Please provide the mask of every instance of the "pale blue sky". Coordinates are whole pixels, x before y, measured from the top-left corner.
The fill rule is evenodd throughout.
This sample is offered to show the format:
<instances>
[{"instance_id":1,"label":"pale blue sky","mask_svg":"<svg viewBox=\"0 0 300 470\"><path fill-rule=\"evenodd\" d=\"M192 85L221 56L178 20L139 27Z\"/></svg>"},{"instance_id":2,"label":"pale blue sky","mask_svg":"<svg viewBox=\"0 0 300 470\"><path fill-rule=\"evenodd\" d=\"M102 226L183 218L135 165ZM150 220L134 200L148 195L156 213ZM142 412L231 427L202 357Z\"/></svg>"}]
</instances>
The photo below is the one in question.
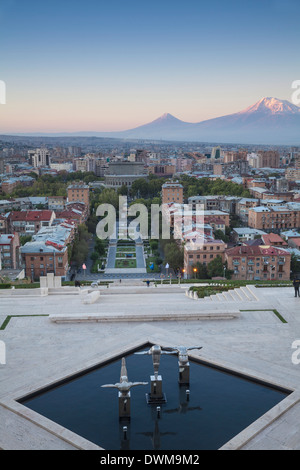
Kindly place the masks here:
<instances>
[{"instance_id":1,"label":"pale blue sky","mask_svg":"<svg viewBox=\"0 0 300 470\"><path fill-rule=\"evenodd\" d=\"M240 111L267 95L290 100L292 82L300 78L300 30L299 26L300 4L299 0L226 0L188 0L184 2L165 0L146 2L131 0L126 1L78 0L1 0L0 13L0 79L5 81L7 86L7 104L0 107L0 131L44 131L117 130L131 128L155 119L166 111L185 121L194 122Z\"/></svg>"}]
</instances>

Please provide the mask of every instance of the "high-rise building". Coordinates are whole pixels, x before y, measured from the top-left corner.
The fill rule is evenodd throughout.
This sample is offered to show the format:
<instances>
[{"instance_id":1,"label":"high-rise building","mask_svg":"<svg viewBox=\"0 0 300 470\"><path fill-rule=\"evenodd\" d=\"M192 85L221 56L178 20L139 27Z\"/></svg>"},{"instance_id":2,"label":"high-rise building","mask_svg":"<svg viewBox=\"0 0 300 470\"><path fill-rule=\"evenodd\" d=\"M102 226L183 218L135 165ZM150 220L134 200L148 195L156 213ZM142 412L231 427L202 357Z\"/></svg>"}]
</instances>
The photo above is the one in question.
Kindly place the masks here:
<instances>
[{"instance_id":1,"label":"high-rise building","mask_svg":"<svg viewBox=\"0 0 300 470\"><path fill-rule=\"evenodd\" d=\"M50 152L45 148L39 148L37 149L28 151L29 160L33 167L42 167L49 166L50 164Z\"/></svg>"}]
</instances>

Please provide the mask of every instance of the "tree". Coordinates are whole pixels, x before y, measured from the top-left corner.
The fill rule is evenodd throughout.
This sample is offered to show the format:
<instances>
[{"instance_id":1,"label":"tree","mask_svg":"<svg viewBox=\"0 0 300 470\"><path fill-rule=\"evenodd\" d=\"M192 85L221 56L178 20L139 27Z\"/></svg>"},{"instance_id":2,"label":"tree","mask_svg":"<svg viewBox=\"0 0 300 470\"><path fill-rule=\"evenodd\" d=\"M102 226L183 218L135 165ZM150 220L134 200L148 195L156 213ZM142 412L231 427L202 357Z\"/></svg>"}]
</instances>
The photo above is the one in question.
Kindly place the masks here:
<instances>
[{"instance_id":1,"label":"tree","mask_svg":"<svg viewBox=\"0 0 300 470\"><path fill-rule=\"evenodd\" d=\"M97 252L98 256L103 256L105 253L105 244L103 240L99 238L97 238L95 242L95 251Z\"/></svg>"},{"instance_id":2,"label":"tree","mask_svg":"<svg viewBox=\"0 0 300 470\"><path fill-rule=\"evenodd\" d=\"M300 257L297 256L293 253L292 252L291 259L291 275L293 279L295 275L300 275Z\"/></svg>"},{"instance_id":3,"label":"tree","mask_svg":"<svg viewBox=\"0 0 300 470\"><path fill-rule=\"evenodd\" d=\"M128 194L128 187L126 185L122 185L117 191L118 195L125 196L129 195Z\"/></svg>"},{"instance_id":4,"label":"tree","mask_svg":"<svg viewBox=\"0 0 300 470\"><path fill-rule=\"evenodd\" d=\"M223 277L224 275L224 267L222 259L220 255L219 255L207 264L207 273L209 278L218 277Z\"/></svg>"},{"instance_id":5,"label":"tree","mask_svg":"<svg viewBox=\"0 0 300 470\"><path fill-rule=\"evenodd\" d=\"M88 242L91 236L88 231L87 227L83 224L82 224L78 226L78 232L74 241L73 246L71 260L73 262L78 266L81 266L87 258L88 257L89 247Z\"/></svg>"},{"instance_id":6,"label":"tree","mask_svg":"<svg viewBox=\"0 0 300 470\"><path fill-rule=\"evenodd\" d=\"M92 251L91 257L90 255L91 260L96 261L99 257L98 253L95 251L93 253Z\"/></svg>"},{"instance_id":7,"label":"tree","mask_svg":"<svg viewBox=\"0 0 300 470\"><path fill-rule=\"evenodd\" d=\"M20 238L20 242L21 246L25 245L26 243L31 241L32 240L32 236L30 235L24 235L22 236L21 234Z\"/></svg>"},{"instance_id":8,"label":"tree","mask_svg":"<svg viewBox=\"0 0 300 470\"><path fill-rule=\"evenodd\" d=\"M96 229L98 221L98 217L95 215L91 215L86 222L86 227L87 225L88 232L93 234L96 233Z\"/></svg>"},{"instance_id":9,"label":"tree","mask_svg":"<svg viewBox=\"0 0 300 470\"><path fill-rule=\"evenodd\" d=\"M216 240L221 240L225 242L226 244L229 240L229 237L225 234L224 233L222 230L218 229L216 231L215 229L214 235Z\"/></svg>"},{"instance_id":10,"label":"tree","mask_svg":"<svg viewBox=\"0 0 300 470\"><path fill-rule=\"evenodd\" d=\"M97 196L95 206L97 206L101 204L110 204L116 208L114 209L118 209L119 201L119 197L117 193L114 189L110 188L106 188Z\"/></svg>"},{"instance_id":11,"label":"tree","mask_svg":"<svg viewBox=\"0 0 300 470\"><path fill-rule=\"evenodd\" d=\"M169 264L171 268L175 269L182 268L184 263L184 255L183 248L179 246L178 245L175 241L170 241L169 243L165 244L164 249L165 261Z\"/></svg>"},{"instance_id":12,"label":"tree","mask_svg":"<svg viewBox=\"0 0 300 470\"><path fill-rule=\"evenodd\" d=\"M197 268L196 274L196 278L199 279L208 279L207 269L206 265L203 264L199 262L197 262L195 266L194 264L192 267L193 271L195 267L196 270Z\"/></svg>"}]
</instances>

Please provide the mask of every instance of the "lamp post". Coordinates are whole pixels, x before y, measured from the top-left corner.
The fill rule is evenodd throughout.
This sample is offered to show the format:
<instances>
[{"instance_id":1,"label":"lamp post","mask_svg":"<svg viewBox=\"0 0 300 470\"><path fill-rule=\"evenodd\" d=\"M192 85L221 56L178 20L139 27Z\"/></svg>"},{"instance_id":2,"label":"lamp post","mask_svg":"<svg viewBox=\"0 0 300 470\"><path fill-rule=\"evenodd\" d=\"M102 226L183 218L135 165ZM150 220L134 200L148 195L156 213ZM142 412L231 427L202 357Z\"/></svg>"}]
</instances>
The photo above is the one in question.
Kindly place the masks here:
<instances>
[{"instance_id":1,"label":"lamp post","mask_svg":"<svg viewBox=\"0 0 300 470\"><path fill-rule=\"evenodd\" d=\"M196 279L197 268L193 268L194 274L194 278Z\"/></svg>"}]
</instances>

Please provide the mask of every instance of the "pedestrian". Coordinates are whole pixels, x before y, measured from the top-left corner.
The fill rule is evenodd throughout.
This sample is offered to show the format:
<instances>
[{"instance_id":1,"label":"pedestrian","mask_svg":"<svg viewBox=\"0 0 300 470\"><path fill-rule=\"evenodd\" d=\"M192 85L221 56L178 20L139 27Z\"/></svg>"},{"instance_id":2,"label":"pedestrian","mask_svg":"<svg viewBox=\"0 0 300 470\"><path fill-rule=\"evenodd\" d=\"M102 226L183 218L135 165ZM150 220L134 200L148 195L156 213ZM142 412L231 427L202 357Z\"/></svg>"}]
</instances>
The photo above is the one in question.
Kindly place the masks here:
<instances>
[{"instance_id":1,"label":"pedestrian","mask_svg":"<svg viewBox=\"0 0 300 470\"><path fill-rule=\"evenodd\" d=\"M296 296L300 297L300 291L299 293L300 285L300 279L294 279L293 284L295 291L295 297L298 297Z\"/></svg>"}]
</instances>

